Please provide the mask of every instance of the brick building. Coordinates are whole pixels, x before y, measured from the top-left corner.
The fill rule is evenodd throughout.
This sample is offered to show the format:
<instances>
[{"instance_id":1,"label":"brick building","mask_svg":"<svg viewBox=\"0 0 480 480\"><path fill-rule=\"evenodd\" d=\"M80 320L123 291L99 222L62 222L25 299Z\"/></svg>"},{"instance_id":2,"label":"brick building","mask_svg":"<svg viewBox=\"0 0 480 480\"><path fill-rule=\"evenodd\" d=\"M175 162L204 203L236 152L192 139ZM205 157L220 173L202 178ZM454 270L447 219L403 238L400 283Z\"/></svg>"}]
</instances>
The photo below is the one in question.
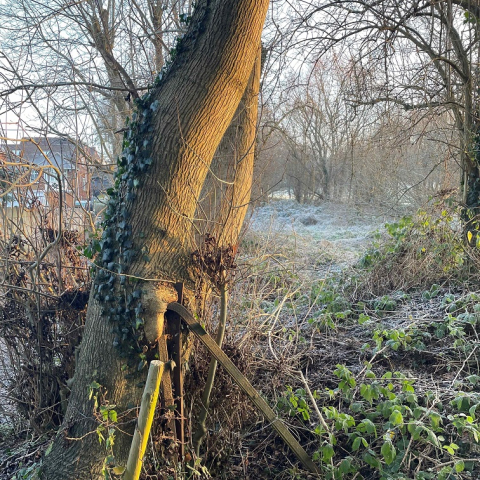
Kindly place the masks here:
<instances>
[{"instance_id":1,"label":"brick building","mask_svg":"<svg viewBox=\"0 0 480 480\"><path fill-rule=\"evenodd\" d=\"M100 157L94 148L79 144L74 144L60 137L31 138L32 141L22 141L7 144L6 154L13 161L39 167L44 167L50 165L57 167L61 173L62 188L65 206L69 207L80 206L90 208L92 199L91 184L92 179L100 163ZM52 204L58 196L58 178L53 169L43 169L40 175L38 169L32 168L30 174L31 189L41 204Z\"/></svg>"}]
</instances>

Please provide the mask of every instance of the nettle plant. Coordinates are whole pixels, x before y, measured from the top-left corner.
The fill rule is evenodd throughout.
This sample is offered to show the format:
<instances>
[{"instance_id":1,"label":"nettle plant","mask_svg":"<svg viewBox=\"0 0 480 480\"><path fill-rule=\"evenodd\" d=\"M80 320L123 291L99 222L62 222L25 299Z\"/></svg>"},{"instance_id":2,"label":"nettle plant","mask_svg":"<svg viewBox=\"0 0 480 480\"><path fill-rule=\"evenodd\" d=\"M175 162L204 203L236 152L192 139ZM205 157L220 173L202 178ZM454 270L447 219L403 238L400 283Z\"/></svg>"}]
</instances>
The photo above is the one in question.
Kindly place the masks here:
<instances>
[{"instance_id":1,"label":"nettle plant","mask_svg":"<svg viewBox=\"0 0 480 480\"><path fill-rule=\"evenodd\" d=\"M310 403L305 390L288 387L278 403L279 410L302 419L312 425L313 417L317 416L318 424L313 423L312 433L318 438L318 446L313 458L320 463L324 479L356 478L378 478L382 480L401 479L425 479L448 480L464 478L478 478L478 460L475 456L480 438L480 426L476 413L480 406L480 393L458 392L449 399L440 398L437 392L428 391L419 397L415 387L415 381L400 372L386 372L380 378L375 374L371 364L367 362L362 372L356 376L344 365L338 365L334 372L339 381L336 388L327 390L323 393L313 392L313 401L325 403L335 401L335 406L325 404L320 408Z\"/></svg>"},{"instance_id":2,"label":"nettle plant","mask_svg":"<svg viewBox=\"0 0 480 480\"><path fill-rule=\"evenodd\" d=\"M328 329L335 330L339 321L347 319L352 315L354 307L341 290L339 286L342 280L334 277L324 280L322 280L313 284L310 293L310 305L317 307L314 315L308 319L308 323L318 330L323 331Z\"/></svg>"},{"instance_id":3,"label":"nettle plant","mask_svg":"<svg viewBox=\"0 0 480 480\"><path fill-rule=\"evenodd\" d=\"M123 473L126 468L116 465L115 458L113 452L113 448L115 441L115 436L118 425L117 411L115 410L116 405L110 404L106 398L104 388L97 381L92 381L88 388L89 392L89 400L93 400L93 414L97 421L97 425L96 432L100 445L104 447L105 451L105 456L101 473L105 480L110 480Z\"/></svg>"},{"instance_id":4,"label":"nettle plant","mask_svg":"<svg viewBox=\"0 0 480 480\"><path fill-rule=\"evenodd\" d=\"M425 210L419 210L414 217L404 217L397 222L386 224L385 227L392 240L391 244L387 249L387 253L396 253L405 248L405 243L415 241L419 258L429 253L442 264L445 273L463 264L465 259L465 253L460 220L460 213L454 210L444 209L439 212L430 213Z\"/></svg>"}]
</instances>

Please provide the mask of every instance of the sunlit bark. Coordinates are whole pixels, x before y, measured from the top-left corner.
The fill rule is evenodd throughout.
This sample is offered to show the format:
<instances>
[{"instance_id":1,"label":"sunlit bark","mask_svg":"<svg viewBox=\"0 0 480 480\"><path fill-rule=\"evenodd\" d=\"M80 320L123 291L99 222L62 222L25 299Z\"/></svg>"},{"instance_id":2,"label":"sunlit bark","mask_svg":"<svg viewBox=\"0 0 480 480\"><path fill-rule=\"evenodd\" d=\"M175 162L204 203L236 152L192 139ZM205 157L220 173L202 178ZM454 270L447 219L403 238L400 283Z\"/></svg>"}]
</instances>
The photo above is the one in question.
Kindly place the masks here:
<instances>
[{"instance_id":1,"label":"sunlit bark","mask_svg":"<svg viewBox=\"0 0 480 480\"><path fill-rule=\"evenodd\" d=\"M128 269L129 275L145 279L143 301L146 312L145 330L158 337L162 331L164 305L176 296L170 282L181 281L192 289L195 282L195 268L191 262L191 253L195 248L194 235L190 233L199 195L215 151L232 119L247 85L257 53L268 1L249 0L205 1L198 6L182 48L166 77L151 94L154 113L151 122L152 130L136 138L137 142L151 142L152 166L143 178L134 199L125 201L131 224L131 236L137 250L149 253L135 259ZM80 358L64 423L51 452L45 459L41 478L51 480L87 478L99 478L106 452L98 446L95 430L97 425L92 415L93 402L88 399L88 386L94 381L102 385L108 402L115 405L120 418L130 408L138 405L142 391L136 386L146 374L137 373L126 379L121 367L124 362L113 345L115 340L110 323L102 314L102 302L91 295L84 338L80 350ZM117 464L125 464L131 437L118 431L114 451ZM127 416L121 430L131 432L133 419Z\"/></svg>"}]
</instances>

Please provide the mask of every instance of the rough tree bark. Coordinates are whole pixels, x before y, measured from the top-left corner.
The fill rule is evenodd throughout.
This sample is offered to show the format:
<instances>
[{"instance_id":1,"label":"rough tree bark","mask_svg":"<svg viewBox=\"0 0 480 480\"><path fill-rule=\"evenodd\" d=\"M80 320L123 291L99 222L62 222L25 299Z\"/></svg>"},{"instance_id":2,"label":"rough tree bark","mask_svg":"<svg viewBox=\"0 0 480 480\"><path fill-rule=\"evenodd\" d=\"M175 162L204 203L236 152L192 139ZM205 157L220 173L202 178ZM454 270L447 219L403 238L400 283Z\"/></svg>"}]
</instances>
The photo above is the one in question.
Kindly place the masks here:
<instances>
[{"instance_id":1,"label":"rough tree bark","mask_svg":"<svg viewBox=\"0 0 480 480\"><path fill-rule=\"evenodd\" d=\"M99 446L95 431L98 423L93 414L93 402L89 398L89 386L100 384L104 402L116 406L121 430L117 430L113 451L117 465L125 465L131 437L121 432L131 432L142 391L137 384L145 380L146 370L132 369L132 365L152 352L156 342L163 334L163 315L166 305L177 296L171 284L181 281L193 289L196 273L190 255L196 248L192 225L199 195L215 151L236 110L247 84L257 53L269 0L202 0L197 7L188 32L177 48L177 55L169 70L150 93L138 103L138 115L125 139L126 153L120 160L116 191L107 210L104 236L101 243L100 264L88 307L86 327L65 420L42 467L41 478L51 480L99 478L106 454ZM130 324L130 318L135 308L135 316Z\"/></svg>"},{"instance_id":2,"label":"rough tree bark","mask_svg":"<svg viewBox=\"0 0 480 480\"><path fill-rule=\"evenodd\" d=\"M214 156L204 184L195 216L197 220L198 230L203 235L208 234L213 236L220 247L236 245L247 210L251 194L257 130L259 92L260 86L262 48L259 46L255 62L244 94L232 120L221 141Z\"/></svg>"}]
</instances>

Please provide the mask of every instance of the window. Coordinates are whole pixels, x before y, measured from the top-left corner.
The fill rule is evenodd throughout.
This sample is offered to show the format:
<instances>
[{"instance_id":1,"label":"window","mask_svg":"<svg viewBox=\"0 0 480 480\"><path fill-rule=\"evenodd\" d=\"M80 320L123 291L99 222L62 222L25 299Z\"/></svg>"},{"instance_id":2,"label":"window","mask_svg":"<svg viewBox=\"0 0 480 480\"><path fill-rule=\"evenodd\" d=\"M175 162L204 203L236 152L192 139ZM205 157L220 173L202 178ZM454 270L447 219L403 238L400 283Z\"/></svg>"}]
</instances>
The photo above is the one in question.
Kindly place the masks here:
<instances>
[{"instance_id":1,"label":"window","mask_svg":"<svg viewBox=\"0 0 480 480\"><path fill-rule=\"evenodd\" d=\"M41 177L41 172L38 170L34 168L33 167L30 171L30 177L29 182L34 182L38 181Z\"/></svg>"}]
</instances>

